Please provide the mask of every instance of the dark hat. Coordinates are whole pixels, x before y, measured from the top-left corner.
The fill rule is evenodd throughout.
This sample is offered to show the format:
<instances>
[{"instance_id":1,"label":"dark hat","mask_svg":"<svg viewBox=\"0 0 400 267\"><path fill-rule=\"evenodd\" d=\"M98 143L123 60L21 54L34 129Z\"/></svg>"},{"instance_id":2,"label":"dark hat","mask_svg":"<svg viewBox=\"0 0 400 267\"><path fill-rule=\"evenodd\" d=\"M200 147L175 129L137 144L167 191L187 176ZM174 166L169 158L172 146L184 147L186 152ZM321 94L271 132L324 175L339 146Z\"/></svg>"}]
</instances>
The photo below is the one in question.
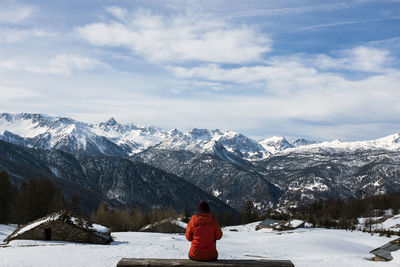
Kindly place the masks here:
<instances>
[{"instance_id":1,"label":"dark hat","mask_svg":"<svg viewBox=\"0 0 400 267\"><path fill-rule=\"evenodd\" d=\"M199 204L198 208L198 212L201 213L208 213L210 212L210 208L207 202L205 201L201 201Z\"/></svg>"}]
</instances>

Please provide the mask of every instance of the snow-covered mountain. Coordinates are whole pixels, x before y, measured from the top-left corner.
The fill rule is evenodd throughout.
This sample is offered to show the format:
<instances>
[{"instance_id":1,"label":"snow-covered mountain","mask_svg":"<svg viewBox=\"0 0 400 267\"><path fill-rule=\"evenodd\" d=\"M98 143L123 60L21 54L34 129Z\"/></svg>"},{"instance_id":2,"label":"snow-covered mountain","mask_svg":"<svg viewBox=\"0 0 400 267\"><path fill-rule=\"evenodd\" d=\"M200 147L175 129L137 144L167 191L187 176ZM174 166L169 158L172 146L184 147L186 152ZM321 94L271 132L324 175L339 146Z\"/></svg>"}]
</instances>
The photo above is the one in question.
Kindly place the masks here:
<instances>
[{"instance_id":1,"label":"snow-covered mountain","mask_svg":"<svg viewBox=\"0 0 400 267\"><path fill-rule=\"evenodd\" d=\"M260 143L264 149L272 153L275 153L289 148L293 148L294 146L287 141L284 137L275 137L268 138L261 141L260 142Z\"/></svg>"},{"instance_id":2,"label":"snow-covered mountain","mask_svg":"<svg viewBox=\"0 0 400 267\"><path fill-rule=\"evenodd\" d=\"M83 154L95 156L111 156L126 157L130 155L141 151L149 146L159 143L167 138L167 134L154 126L148 127L137 126L132 124L124 125L119 124L112 118L104 122L97 124L92 124L78 121L68 118L52 117L39 114L29 114L25 113L15 114L4 113L0 115L0 139L24 146L45 149L59 149L72 154Z\"/></svg>"},{"instance_id":3,"label":"snow-covered mountain","mask_svg":"<svg viewBox=\"0 0 400 267\"><path fill-rule=\"evenodd\" d=\"M0 139L24 147L46 150L51 154L56 149L77 156L83 155L93 157L103 156L114 157L115 164L107 162L109 166L114 166L120 158L126 158L134 163L141 162L183 178L238 210L240 210L244 202L249 199L254 201L259 209L263 210L273 205L288 205L312 201L319 198L341 197L346 198L370 195L400 190L400 133L369 141L345 142L338 140L327 142L317 142L300 138L292 143L282 137L270 137L259 142L236 132L220 130L195 129L185 132L174 129L167 132L153 126L148 127L131 124L121 124L112 118L104 122L96 124L81 122L67 118L59 118L36 114L14 114L2 113L0 117ZM62 172L57 171L57 167L50 161L47 166L55 176L66 176L68 167Z\"/></svg>"},{"instance_id":4,"label":"snow-covered mountain","mask_svg":"<svg viewBox=\"0 0 400 267\"><path fill-rule=\"evenodd\" d=\"M160 149L184 150L196 153L212 152L216 143L220 144L228 151L246 160L259 160L264 159L274 154L278 154L283 152L329 150L352 151L370 149L376 149L395 150L400 149L400 133L392 135L380 139L368 141L348 142L335 141L319 143L311 140L299 139L291 143L283 137L271 137L258 142L239 133L221 130L193 129L187 132L182 132L176 129L167 132L154 126L140 126L132 124L120 124L113 118L97 124L82 122L69 118L55 117L39 114L20 113L16 114L2 113L0 117L0 139L9 142L29 147L45 149L59 149L72 154L83 154L95 156L110 156L127 157L141 152L150 147L156 146Z\"/></svg>"},{"instance_id":5,"label":"snow-covered mountain","mask_svg":"<svg viewBox=\"0 0 400 267\"><path fill-rule=\"evenodd\" d=\"M0 117L0 139L16 144L31 147L45 149L59 149L72 154L84 154L98 156L100 155L126 157L141 152L149 147L157 145L161 148L167 148L177 150L185 150L197 152L211 151L216 141L222 144L229 150L249 156L255 153L266 153L262 146L255 141L241 134L230 131L195 129L185 133L176 129L166 132L154 126L147 127L130 124L122 125L113 118L98 124L85 123L68 118L52 117L47 115L22 113L16 114L2 113Z\"/></svg>"},{"instance_id":6,"label":"snow-covered mountain","mask_svg":"<svg viewBox=\"0 0 400 267\"><path fill-rule=\"evenodd\" d=\"M318 150L335 151L342 151L353 152L363 150L382 150L395 151L400 149L400 133L396 133L385 137L374 140L364 141L347 142L343 142L340 140L336 140L329 142L316 143L312 143L307 145L298 146L295 148L289 151L293 152L294 151L314 151Z\"/></svg>"}]
</instances>

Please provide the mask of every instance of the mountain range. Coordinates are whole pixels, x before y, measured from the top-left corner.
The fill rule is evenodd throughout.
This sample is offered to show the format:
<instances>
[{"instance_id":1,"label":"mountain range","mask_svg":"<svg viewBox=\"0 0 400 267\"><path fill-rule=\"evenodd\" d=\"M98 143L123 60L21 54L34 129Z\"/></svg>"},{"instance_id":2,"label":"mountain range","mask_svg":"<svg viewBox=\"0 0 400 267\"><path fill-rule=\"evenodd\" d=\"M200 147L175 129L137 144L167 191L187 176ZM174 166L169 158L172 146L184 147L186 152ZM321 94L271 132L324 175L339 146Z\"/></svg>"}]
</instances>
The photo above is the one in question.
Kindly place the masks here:
<instances>
[{"instance_id":1,"label":"mountain range","mask_svg":"<svg viewBox=\"0 0 400 267\"><path fill-rule=\"evenodd\" d=\"M400 190L400 134L395 134L376 140L352 142L344 142L337 140L330 142L318 142L301 138L291 143L283 137L273 137L257 141L232 131L199 129L183 132L176 129L166 131L153 126L149 127L130 124L121 124L112 118L104 122L96 124L77 121L69 118L52 117L47 115L23 113L16 114L4 113L0 115L0 168L8 170L17 181L27 179L29 175L18 172L16 165L22 165L32 171L39 172L70 185L64 186L70 189L72 185L95 196L91 202L95 203L107 201L117 206L162 206L169 203L178 208L186 208L200 199L210 199L220 210L240 209L246 200L252 200L260 210L278 206L293 206L319 199L340 197L351 198Z\"/></svg>"}]
</instances>

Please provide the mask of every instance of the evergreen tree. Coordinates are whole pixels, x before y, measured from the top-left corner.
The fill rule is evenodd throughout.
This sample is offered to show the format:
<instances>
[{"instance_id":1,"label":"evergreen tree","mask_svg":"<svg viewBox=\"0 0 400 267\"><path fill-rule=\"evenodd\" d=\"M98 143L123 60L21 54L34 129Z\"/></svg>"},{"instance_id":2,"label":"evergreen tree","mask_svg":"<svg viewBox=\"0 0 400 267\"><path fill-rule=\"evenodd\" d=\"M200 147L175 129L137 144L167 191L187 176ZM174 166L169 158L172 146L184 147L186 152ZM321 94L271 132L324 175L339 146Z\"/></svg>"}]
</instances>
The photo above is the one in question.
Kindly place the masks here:
<instances>
[{"instance_id":1,"label":"evergreen tree","mask_svg":"<svg viewBox=\"0 0 400 267\"><path fill-rule=\"evenodd\" d=\"M80 212L80 204L79 199L77 195L73 195L73 197L71 199L70 209L76 214L80 214L81 210Z\"/></svg>"},{"instance_id":2,"label":"evergreen tree","mask_svg":"<svg viewBox=\"0 0 400 267\"><path fill-rule=\"evenodd\" d=\"M12 200L12 189L9 178L8 174L6 171L2 171L1 173L0 171L0 223L8 223L8 217Z\"/></svg>"},{"instance_id":3,"label":"evergreen tree","mask_svg":"<svg viewBox=\"0 0 400 267\"><path fill-rule=\"evenodd\" d=\"M241 224L244 224L254 222L258 220L259 220L258 212L254 205L254 204L251 200L247 200L249 201L246 201L241 212L240 211L239 220Z\"/></svg>"},{"instance_id":4,"label":"evergreen tree","mask_svg":"<svg viewBox=\"0 0 400 267\"><path fill-rule=\"evenodd\" d=\"M17 191L13 216L13 221L16 223L23 224L45 216L52 212L58 211L66 208L66 203L64 198L58 188L56 188L52 181L46 178L39 180L31 179L23 183Z\"/></svg>"}]
</instances>

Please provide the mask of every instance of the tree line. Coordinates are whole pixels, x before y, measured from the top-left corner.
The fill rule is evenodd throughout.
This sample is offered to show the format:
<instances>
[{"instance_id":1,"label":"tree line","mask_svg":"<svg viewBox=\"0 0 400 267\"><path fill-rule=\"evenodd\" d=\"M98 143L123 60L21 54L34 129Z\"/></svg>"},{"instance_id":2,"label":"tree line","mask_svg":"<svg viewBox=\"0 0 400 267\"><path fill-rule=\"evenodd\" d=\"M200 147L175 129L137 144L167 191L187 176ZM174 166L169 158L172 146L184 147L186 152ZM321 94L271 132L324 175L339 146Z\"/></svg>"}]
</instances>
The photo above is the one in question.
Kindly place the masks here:
<instances>
[{"instance_id":1,"label":"tree line","mask_svg":"<svg viewBox=\"0 0 400 267\"><path fill-rule=\"evenodd\" d=\"M78 215L84 212L80 208L80 204L77 196L73 196L68 203L61 192L50 179L46 178L40 179L31 178L18 186L14 185L10 182L9 174L5 171L0 171L0 224L24 224L46 216L51 213L62 210L69 210ZM100 204L96 210L92 211L91 218L97 222L110 228L114 231L136 231L140 229L144 226L168 218L176 218L180 217L187 222L192 214L184 210L179 212L171 207L165 208L153 208L149 210L145 210L140 208L111 208L104 204ZM257 212L251 202L246 202L240 215L239 218L228 211L214 213L216 219L220 222L222 226L234 225L239 222L243 223L247 223L258 219Z\"/></svg>"},{"instance_id":2,"label":"tree line","mask_svg":"<svg viewBox=\"0 0 400 267\"><path fill-rule=\"evenodd\" d=\"M67 208L67 203L64 197L58 188L53 183L50 179L46 178L38 180L33 178L23 182L19 187L11 184L8 173L5 171L0 171L0 223L5 224L5 223L22 224L32 221L56 211L62 210Z\"/></svg>"},{"instance_id":3,"label":"tree line","mask_svg":"<svg viewBox=\"0 0 400 267\"><path fill-rule=\"evenodd\" d=\"M400 192L392 192L392 193L353 199L347 201L340 199L316 200L313 203L294 208L292 208L285 212L277 212L277 210L267 210L260 218L271 218L281 220L287 220L292 218L301 219L310 223L315 227L335 228L342 229L355 230L358 224L358 219L362 217L377 217L384 216L386 210L391 210L393 214L398 214L400 211ZM371 218L366 220L366 221L370 220L372 222ZM370 229L369 232L375 232Z\"/></svg>"},{"instance_id":4,"label":"tree line","mask_svg":"<svg viewBox=\"0 0 400 267\"><path fill-rule=\"evenodd\" d=\"M290 209L285 212L277 212L277 210L270 209L260 215L251 199L245 202L238 217L229 212L218 212L214 214L222 226L250 223L268 218L287 220L293 218L305 220L315 227L321 227L347 229L355 229L358 223L358 218L383 216L385 211L391 209L395 215L400 212L400 191L387 194L354 199L347 201L340 199L317 200L310 204ZM68 209L77 214L81 213L77 196L73 196L68 203L60 191L49 178L37 179L33 178L23 182L18 186L11 184L8 173L0 170L0 224L25 224L56 211ZM100 204L91 214L93 220L110 228L114 231L136 231L149 224L169 218L180 218L187 222L191 215L186 211L177 211L171 207L167 208L153 208L149 210L138 208L111 208L104 204Z\"/></svg>"},{"instance_id":5,"label":"tree line","mask_svg":"<svg viewBox=\"0 0 400 267\"><path fill-rule=\"evenodd\" d=\"M174 219L179 218L184 222L188 222L192 214L185 210L178 212L173 207L161 208L153 208L149 210L144 210L140 208L132 208L134 209L125 208L121 209L111 208L104 204L100 204L96 210L92 212L91 217L94 221L106 226L115 232L124 231L137 231L147 225L152 224L167 219ZM224 212L220 212L214 213L215 218L220 222L221 226L236 225L239 219L230 212L226 211ZM243 214L240 218L245 216Z\"/></svg>"},{"instance_id":6,"label":"tree line","mask_svg":"<svg viewBox=\"0 0 400 267\"><path fill-rule=\"evenodd\" d=\"M346 229L354 229L358 223L358 218L363 217L376 217L385 215L385 210L392 210L393 214L398 214L400 211L400 192L394 192L388 194L359 198L348 201L344 201L340 199L322 200L315 201L309 205L301 207L294 212L295 216L306 220L314 225Z\"/></svg>"}]
</instances>

